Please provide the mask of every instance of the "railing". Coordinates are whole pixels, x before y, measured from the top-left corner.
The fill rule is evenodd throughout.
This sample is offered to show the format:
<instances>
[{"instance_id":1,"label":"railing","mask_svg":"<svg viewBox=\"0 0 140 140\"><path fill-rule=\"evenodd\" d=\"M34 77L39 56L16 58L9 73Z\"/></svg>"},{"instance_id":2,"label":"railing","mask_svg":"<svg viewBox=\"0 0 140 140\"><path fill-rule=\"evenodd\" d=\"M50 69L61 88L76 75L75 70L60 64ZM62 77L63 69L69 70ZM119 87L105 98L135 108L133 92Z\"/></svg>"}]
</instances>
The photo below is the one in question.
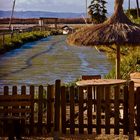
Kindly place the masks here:
<instances>
[{"instance_id":1,"label":"railing","mask_svg":"<svg viewBox=\"0 0 140 140\"><path fill-rule=\"evenodd\" d=\"M34 96L32 109L34 110L34 114L32 114L32 117L25 127L26 131L26 135L34 135L42 136L48 134L55 134L55 132L62 134L91 134L95 133L100 134L102 133L109 134L111 133L118 134L122 133L126 135L133 135L135 130L137 135L140 135L140 88L138 88L134 95L134 83L130 81L129 85L113 86L96 86L98 87L92 86L83 87L71 86L72 87L61 86L60 80L56 80L55 85L48 85L47 87L39 86L38 88L31 85L28 91L25 86L21 86L21 93L18 93L17 86L13 86L11 94L9 88L5 85L3 95L12 94L30 94ZM4 136L3 128L2 124L0 122L0 136Z\"/></svg>"}]
</instances>

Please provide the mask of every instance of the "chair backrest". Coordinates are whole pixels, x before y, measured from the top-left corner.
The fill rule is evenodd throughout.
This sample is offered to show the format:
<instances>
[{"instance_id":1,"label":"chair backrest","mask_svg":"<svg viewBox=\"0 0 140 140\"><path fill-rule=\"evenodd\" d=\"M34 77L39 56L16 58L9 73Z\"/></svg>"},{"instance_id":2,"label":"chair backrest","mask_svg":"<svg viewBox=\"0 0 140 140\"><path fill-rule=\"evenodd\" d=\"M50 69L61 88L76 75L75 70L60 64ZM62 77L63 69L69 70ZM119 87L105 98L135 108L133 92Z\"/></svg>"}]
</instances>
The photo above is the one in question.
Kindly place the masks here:
<instances>
[{"instance_id":1,"label":"chair backrest","mask_svg":"<svg viewBox=\"0 0 140 140\"><path fill-rule=\"evenodd\" d=\"M101 79L101 75L82 75L82 80L86 80L97 79Z\"/></svg>"}]
</instances>

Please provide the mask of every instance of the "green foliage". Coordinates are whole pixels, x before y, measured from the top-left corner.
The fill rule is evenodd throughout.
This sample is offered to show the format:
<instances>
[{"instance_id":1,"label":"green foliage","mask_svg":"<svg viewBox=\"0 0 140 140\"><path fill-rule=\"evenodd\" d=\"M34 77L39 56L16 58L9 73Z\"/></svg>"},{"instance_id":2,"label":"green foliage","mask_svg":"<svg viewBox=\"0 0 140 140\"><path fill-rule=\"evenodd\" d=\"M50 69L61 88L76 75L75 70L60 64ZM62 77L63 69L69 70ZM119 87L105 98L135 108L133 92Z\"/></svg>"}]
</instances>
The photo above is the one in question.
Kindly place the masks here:
<instances>
[{"instance_id":1,"label":"green foliage","mask_svg":"<svg viewBox=\"0 0 140 140\"><path fill-rule=\"evenodd\" d=\"M44 37L48 37L46 36L50 35L59 33L56 31L31 31L33 32L18 33L14 33L12 37L9 35L5 35L5 39L4 41L5 43L3 47L2 42L2 37L0 40L0 53L3 53L12 49L20 47L21 45L25 43L30 41L34 41Z\"/></svg>"},{"instance_id":2,"label":"green foliage","mask_svg":"<svg viewBox=\"0 0 140 140\"><path fill-rule=\"evenodd\" d=\"M90 6L87 8L89 8L89 12L88 13L90 16L92 22L99 23L104 22L106 19L107 10L106 9L106 3L108 3L104 0L92 0Z\"/></svg>"},{"instance_id":3,"label":"green foliage","mask_svg":"<svg viewBox=\"0 0 140 140\"><path fill-rule=\"evenodd\" d=\"M122 55L121 58L120 73L122 79L129 79L129 77L130 73L138 71L139 73L140 71L140 64L137 64L137 63L140 59L140 48L138 47L131 46L127 47L122 47L122 48L121 52L125 50L127 52L126 54L128 55ZM106 78L115 78L115 67L108 73L110 74L106 75Z\"/></svg>"},{"instance_id":4,"label":"green foliage","mask_svg":"<svg viewBox=\"0 0 140 140\"><path fill-rule=\"evenodd\" d=\"M137 9L129 9L131 10L127 10L126 13L127 16L132 18L135 19L137 18Z\"/></svg>"}]
</instances>

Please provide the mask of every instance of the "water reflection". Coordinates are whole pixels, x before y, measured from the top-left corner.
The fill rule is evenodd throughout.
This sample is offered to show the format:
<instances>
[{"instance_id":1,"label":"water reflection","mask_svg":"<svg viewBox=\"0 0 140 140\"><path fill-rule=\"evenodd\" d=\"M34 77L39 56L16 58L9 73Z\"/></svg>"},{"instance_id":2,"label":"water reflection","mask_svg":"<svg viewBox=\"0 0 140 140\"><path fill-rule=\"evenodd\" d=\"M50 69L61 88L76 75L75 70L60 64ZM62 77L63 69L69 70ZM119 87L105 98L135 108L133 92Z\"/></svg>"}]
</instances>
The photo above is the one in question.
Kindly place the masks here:
<instances>
[{"instance_id":1,"label":"water reflection","mask_svg":"<svg viewBox=\"0 0 140 140\"><path fill-rule=\"evenodd\" d=\"M46 82L50 84L54 83L56 79L60 79L64 82L70 82L74 81L82 75L91 74L101 74L102 76L106 75L111 68L112 66L111 62L109 61L103 53L98 52L95 48L83 47L78 47L70 46L65 42L66 36L53 36L41 40L23 45L20 49L16 49L5 54L0 56L0 85L28 85L32 84L39 85L46 85Z\"/></svg>"}]
</instances>

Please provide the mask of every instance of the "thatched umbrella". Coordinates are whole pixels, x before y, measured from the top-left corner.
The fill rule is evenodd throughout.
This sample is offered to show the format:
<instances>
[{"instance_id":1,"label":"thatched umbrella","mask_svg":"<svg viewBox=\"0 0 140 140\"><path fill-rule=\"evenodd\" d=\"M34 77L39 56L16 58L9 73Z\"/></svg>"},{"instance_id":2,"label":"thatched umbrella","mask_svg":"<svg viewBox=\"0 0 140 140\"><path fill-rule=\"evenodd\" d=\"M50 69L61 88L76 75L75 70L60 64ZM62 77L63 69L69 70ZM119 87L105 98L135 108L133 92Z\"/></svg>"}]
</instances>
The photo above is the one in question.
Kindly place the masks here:
<instances>
[{"instance_id":1,"label":"thatched umbrella","mask_svg":"<svg viewBox=\"0 0 140 140\"><path fill-rule=\"evenodd\" d=\"M104 23L100 24L87 26L76 32L68 37L68 42L70 42L72 44L89 46L98 45L106 45L115 44L117 47L116 70L116 78L119 79L120 77L120 45L124 45L128 44L135 45L139 45L140 43L140 25L135 24L130 21L124 13L122 5L124 0L115 0L114 14L106 21Z\"/></svg>"}]
</instances>

